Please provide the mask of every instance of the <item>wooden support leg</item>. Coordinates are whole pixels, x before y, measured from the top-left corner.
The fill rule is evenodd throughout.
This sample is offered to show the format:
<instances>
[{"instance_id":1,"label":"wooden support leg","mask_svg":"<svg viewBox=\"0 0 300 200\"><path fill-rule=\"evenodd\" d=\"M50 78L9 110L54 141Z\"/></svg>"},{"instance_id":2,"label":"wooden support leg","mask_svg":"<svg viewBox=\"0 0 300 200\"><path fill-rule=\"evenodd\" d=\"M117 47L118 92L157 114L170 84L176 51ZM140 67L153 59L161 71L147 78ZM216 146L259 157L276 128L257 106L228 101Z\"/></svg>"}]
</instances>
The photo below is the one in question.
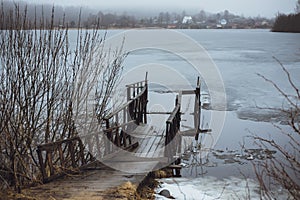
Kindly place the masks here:
<instances>
[{"instance_id":1,"label":"wooden support leg","mask_svg":"<svg viewBox=\"0 0 300 200\"><path fill-rule=\"evenodd\" d=\"M181 169L177 169L176 167L175 172L175 177L181 177ZM180 158L176 159L175 164L175 165L179 165L181 163L181 159Z\"/></svg>"}]
</instances>

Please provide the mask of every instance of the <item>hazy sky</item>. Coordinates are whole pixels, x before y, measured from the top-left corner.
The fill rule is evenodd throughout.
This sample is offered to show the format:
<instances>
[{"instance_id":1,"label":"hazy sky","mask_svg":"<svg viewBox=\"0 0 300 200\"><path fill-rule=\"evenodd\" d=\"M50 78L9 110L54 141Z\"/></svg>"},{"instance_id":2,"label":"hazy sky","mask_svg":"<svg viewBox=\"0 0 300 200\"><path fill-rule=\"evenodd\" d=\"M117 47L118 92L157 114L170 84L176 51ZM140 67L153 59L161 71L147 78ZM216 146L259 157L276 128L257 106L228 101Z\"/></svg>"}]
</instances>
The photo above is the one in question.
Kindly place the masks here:
<instances>
[{"instance_id":1,"label":"hazy sky","mask_svg":"<svg viewBox=\"0 0 300 200\"><path fill-rule=\"evenodd\" d=\"M151 11L181 11L185 10L187 12L191 11L196 13L202 9L206 11L215 13L226 10L226 9L235 14L243 14L246 16L256 16L258 15L268 17L274 17L276 13L280 12L283 13L293 13L296 4L296 0L23 0L30 3L43 3L68 6L72 5L75 6L86 6L97 9L102 10L107 10L128 11L132 11L136 9L140 10Z\"/></svg>"}]
</instances>

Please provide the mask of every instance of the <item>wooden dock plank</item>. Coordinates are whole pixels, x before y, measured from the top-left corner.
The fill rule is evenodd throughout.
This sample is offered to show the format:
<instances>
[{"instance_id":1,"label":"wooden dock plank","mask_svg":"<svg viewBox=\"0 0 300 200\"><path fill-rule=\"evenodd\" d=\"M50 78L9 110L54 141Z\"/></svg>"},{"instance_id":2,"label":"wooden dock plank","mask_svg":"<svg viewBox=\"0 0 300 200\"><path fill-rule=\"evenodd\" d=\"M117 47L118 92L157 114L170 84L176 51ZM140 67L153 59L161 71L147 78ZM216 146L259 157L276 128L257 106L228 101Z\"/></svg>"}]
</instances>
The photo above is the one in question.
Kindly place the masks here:
<instances>
[{"instance_id":1,"label":"wooden dock plank","mask_svg":"<svg viewBox=\"0 0 300 200\"><path fill-rule=\"evenodd\" d=\"M153 144L158 134L155 130L154 128L147 128L143 134L143 137L138 138L140 142L140 144L138 148L137 148L135 152L138 153L145 155L149 150Z\"/></svg>"},{"instance_id":2,"label":"wooden dock plank","mask_svg":"<svg viewBox=\"0 0 300 200\"><path fill-rule=\"evenodd\" d=\"M150 171L156 167L160 163L167 163L168 158L164 157L164 130L158 130L154 127L150 125L145 124L141 124L136 127L134 131L128 134L134 137L139 144L137 148L133 152L125 151L121 150L102 159L101 162L108 165L108 166L128 172L135 172Z\"/></svg>"},{"instance_id":3,"label":"wooden dock plank","mask_svg":"<svg viewBox=\"0 0 300 200\"><path fill-rule=\"evenodd\" d=\"M147 154L147 157L160 157L164 155L164 153L160 151L159 151L164 145L164 140L163 131L160 131L158 136L156 138Z\"/></svg>"},{"instance_id":4,"label":"wooden dock plank","mask_svg":"<svg viewBox=\"0 0 300 200\"><path fill-rule=\"evenodd\" d=\"M164 147L165 138L163 137L161 137L160 140L157 145L154 151L149 154L149 157L154 157L152 158L161 157L159 156L164 155L164 151L165 145Z\"/></svg>"},{"instance_id":5,"label":"wooden dock plank","mask_svg":"<svg viewBox=\"0 0 300 200\"><path fill-rule=\"evenodd\" d=\"M140 156L145 157L153 157L153 154L157 148L157 147L159 144L164 142L163 137L163 131L161 130L156 130L156 128L152 126L144 124L142 125L141 125L133 131L134 132L129 134L135 137L136 137L139 142L139 145L135 151L135 152L140 154ZM157 157L161 157L165 154L160 154L162 155L158 155Z\"/></svg>"},{"instance_id":6,"label":"wooden dock plank","mask_svg":"<svg viewBox=\"0 0 300 200\"><path fill-rule=\"evenodd\" d=\"M145 140L144 141L140 146L139 153L141 153L143 157L147 157L147 155L153 145L155 145L156 138L158 137L154 136L151 136L153 137L148 138Z\"/></svg>"},{"instance_id":7,"label":"wooden dock plank","mask_svg":"<svg viewBox=\"0 0 300 200\"><path fill-rule=\"evenodd\" d=\"M116 153L113 157L110 157L106 159L101 160L102 163L114 169L129 173L143 173L151 171L160 163L164 163L167 162L168 158L162 156L162 157L153 158L141 157L139 153L124 151L119 151L117 155Z\"/></svg>"},{"instance_id":8,"label":"wooden dock plank","mask_svg":"<svg viewBox=\"0 0 300 200\"><path fill-rule=\"evenodd\" d=\"M85 171L80 174L81 175L67 176L64 178L56 180L56 181L22 190L24 194L29 197L35 197L31 199L93 199L91 200L107 199L107 196L102 196L104 191L109 189L118 187L118 186L129 181L135 184L139 184L145 175L130 174L123 172L110 169L101 170Z\"/></svg>"},{"instance_id":9,"label":"wooden dock plank","mask_svg":"<svg viewBox=\"0 0 300 200\"><path fill-rule=\"evenodd\" d=\"M128 173L140 174L144 174L148 172L152 171L155 169L159 162L159 160L152 160L148 161L142 161L124 162L118 162L114 164L115 163L110 163L111 165L112 166L118 170L120 169L125 172Z\"/></svg>"},{"instance_id":10,"label":"wooden dock plank","mask_svg":"<svg viewBox=\"0 0 300 200\"><path fill-rule=\"evenodd\" d=\"M140 124L140 125L136 127L133 131L128 133L129 134L134 137L139 138L144 138L148 136L155 135L154 131L154 127L147 124Z\"/></svg>"}]
</instances>

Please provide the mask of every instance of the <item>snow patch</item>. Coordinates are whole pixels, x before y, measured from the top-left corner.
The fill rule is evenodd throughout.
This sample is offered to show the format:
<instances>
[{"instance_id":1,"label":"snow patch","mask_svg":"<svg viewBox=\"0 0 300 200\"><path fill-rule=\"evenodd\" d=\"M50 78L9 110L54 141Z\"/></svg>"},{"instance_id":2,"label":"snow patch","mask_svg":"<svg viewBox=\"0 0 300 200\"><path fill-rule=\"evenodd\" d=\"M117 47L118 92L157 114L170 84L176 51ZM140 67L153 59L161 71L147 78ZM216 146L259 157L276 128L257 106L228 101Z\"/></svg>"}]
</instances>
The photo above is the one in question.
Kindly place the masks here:
<instances>
[{"instance_id":1,"label":"snow patch","mask_svg":"<svg viewBox=\"0 0 300 200\"><path fill-rule=\"evenodd\" d=\"M231 177L224 179L220 180L214 177L200 177L196 178L176 178L158 179L162 182L159 188L156 189L156 200L168 200L168 199L158 194L161 190L165 189L169 190L172 196L176 199L197 200L230 199L260 199L260 193L259 185L252 179L248 179L235 177ZM278 199L287 199L286 193L278 192Z\"/></svg>"}]
</instances>

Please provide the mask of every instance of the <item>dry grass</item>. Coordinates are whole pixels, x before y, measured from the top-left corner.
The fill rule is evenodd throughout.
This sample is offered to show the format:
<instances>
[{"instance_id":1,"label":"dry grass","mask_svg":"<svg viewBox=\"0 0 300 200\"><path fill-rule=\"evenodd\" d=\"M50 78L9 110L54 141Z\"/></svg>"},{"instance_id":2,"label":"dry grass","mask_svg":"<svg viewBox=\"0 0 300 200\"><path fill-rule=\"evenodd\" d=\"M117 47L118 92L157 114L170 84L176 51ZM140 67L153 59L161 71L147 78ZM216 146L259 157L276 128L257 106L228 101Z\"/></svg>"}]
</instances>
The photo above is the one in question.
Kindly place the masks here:
<instances>
[{"instance_id":1,"label":"dry grass","mask_svg":"<svg viewBox=\"0 0 300 200\"><path fill-rule=\"evenodd\" d=\"M137 193L137 186L133 184L130 182L126 182L120 186L116 189L112 191L112 195L114 195L114 199L121 200L131 200L140 199L139 195Z\"/></svg>"},{"instance_id":2,"label":"dry grass","mask_svg":"<svg viewBox=\"0 0 300 200\"><path fill-rule=\"evenodd\" d=\"M165 178L172 177L172 170L168 169L163 169L152 172L151 171L139 185L137 189L137 191L140 197L140 199L155 199L154 195L155 193L154 189L158 187L159 183L156 179L159 178Z\"/></svg>"},{"instance_id":3,"label":"dry grass","mask_svg":"<svg viewBox=\"0 0 300 200\"><path fill-rule=\"evenodd\" d=\"M157 178L161 179L162 178L167 178L172 177L172 170L170 169L161 169L163 170L158 170L154 172L154 177Z\"/></svg>"}]
</instances>

